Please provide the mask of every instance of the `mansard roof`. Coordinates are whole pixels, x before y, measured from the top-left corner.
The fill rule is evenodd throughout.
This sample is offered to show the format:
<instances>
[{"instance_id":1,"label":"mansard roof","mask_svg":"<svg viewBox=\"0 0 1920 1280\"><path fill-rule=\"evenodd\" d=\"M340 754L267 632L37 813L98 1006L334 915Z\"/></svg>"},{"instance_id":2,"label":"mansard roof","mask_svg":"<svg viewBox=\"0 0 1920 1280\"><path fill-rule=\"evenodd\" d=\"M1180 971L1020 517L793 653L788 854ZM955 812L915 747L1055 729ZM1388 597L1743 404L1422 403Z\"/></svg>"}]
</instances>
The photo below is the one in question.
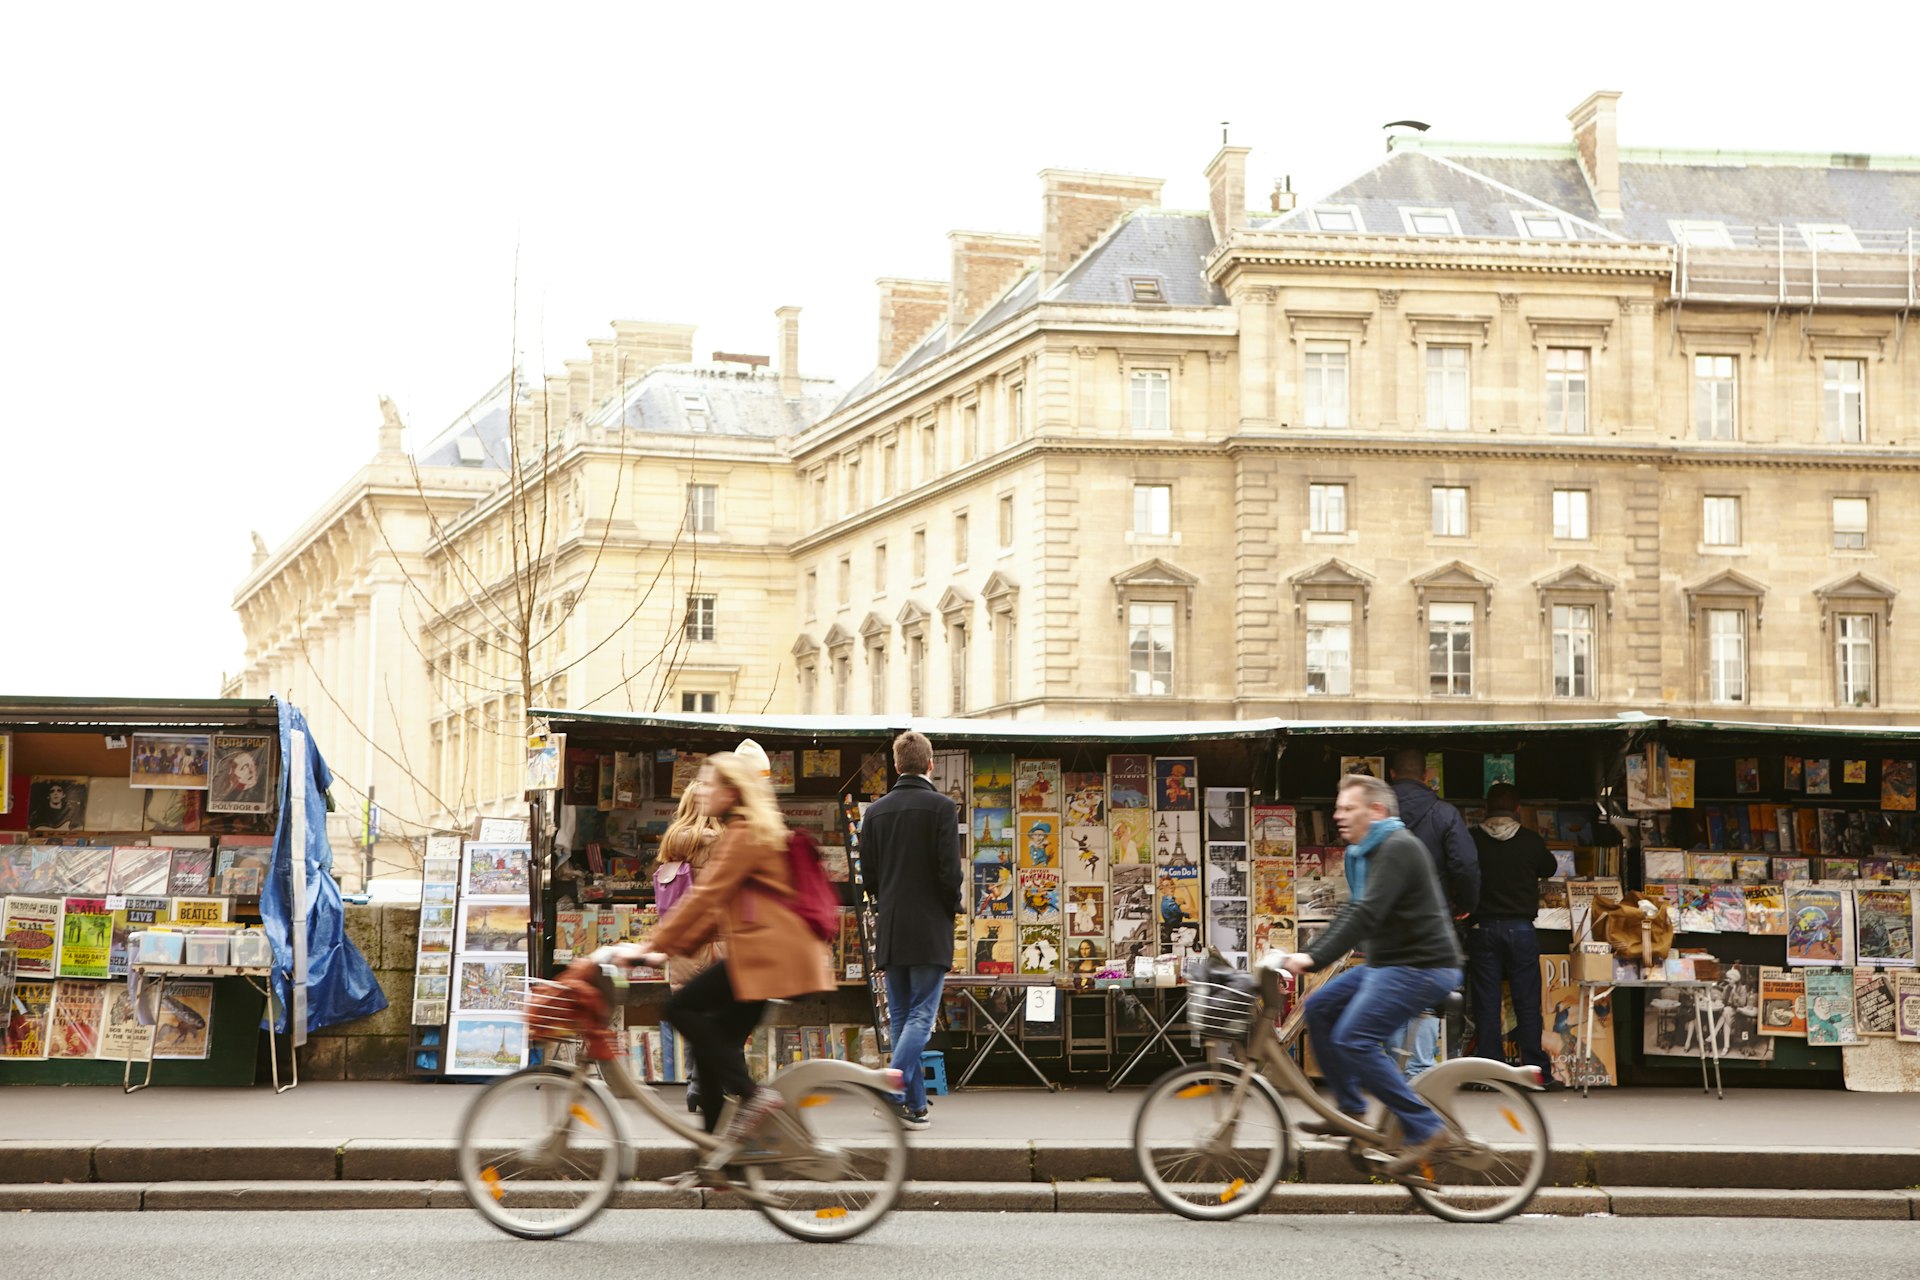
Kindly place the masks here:
<instances>
[{"instance_id":1,"label":"mansard roof","mask_svg":"<svg viewBox=\"0 0 1920 1280\"><path fill-rule=\"evenodd\" d=\"M504 377L415 454L421 467L465 467L506 471L510 458L508 432L513 395L510 377Z\"/></svg>"},{"instance_id":2,"label":"mansard roof","mask_svg":"<svg viewBox=\"0 0 1920 1280\"><path fill-rule=\"evenodd\" d=\"M838 387L830 378L802 377L800 398L790 401L781 392L779 375L770 369L722 362L661 365L629 383L624 393L612 396L586 418L589 426L626 429L651 434L774 438L800 432L832 410L838 397Z\"/></svg>"},{"instance_id":3,"label":"mansard roof","mask_svg":"<svg viewBox=\"0 0 1920 1280\"><path fill-rule=\"evenodd\" d=\"M1134 211L1066 272L1045 300L1137 306L1131 281L1136 277L1157 277L1165 304L1186 307L1226 306L1225 293L1205 276L1204 263L1216 246L1208 214L1147 208Z\"/></svg>"}]
</instances>

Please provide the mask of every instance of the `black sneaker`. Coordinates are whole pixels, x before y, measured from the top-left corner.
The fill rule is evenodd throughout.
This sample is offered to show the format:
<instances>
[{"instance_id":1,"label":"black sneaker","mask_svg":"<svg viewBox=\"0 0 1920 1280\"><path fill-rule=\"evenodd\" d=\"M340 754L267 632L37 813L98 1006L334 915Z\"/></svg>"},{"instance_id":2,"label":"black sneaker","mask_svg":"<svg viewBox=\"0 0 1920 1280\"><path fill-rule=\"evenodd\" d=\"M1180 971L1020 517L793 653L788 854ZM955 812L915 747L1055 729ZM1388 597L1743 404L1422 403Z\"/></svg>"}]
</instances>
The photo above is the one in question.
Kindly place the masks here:
<instances>
[{"instance_id":1,"label":"black sneaker","mask_svg":"<svg viewBox=\"0 0 1920 1280\"><path fill-rule=\"evenodd\" d=\"M924 1108L916 1112L911 1110L903 1103L894 1103L894 1109L902 1124L907 1130L920 1131L928 1129L930 1125L928 1110Z\"/></svg>"}]
</instances>

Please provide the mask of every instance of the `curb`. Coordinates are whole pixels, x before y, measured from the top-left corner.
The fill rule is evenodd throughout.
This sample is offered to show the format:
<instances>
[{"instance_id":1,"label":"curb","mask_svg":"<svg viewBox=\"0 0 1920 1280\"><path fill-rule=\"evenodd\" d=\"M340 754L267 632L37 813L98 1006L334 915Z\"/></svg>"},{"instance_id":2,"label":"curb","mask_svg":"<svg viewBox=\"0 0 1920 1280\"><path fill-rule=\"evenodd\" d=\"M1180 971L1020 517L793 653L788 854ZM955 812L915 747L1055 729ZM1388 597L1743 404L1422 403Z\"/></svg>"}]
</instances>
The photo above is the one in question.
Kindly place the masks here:
<instances>
[{"instance_id":1,"label":"curb","mask_svg":"<svg viewBox=\"0 0 1920 1280\"><path fill-rule=\"evenodd\" d=\"M0 1184L0 1212L279 1211L406 1209L470 1209L459 1182L413 1180L357 1181L279 1179L262 1181ZM1743 1188L1622 1187L1543 1187L1525 1212L1534 1216L1705 1217L1845 1220L1920 1220L1920 1191L1819 1191ZM1140 1183L1099 1181L1044 1183L917 1181L906 1184L899 1210L998 1213L1162 1213ZM1285 1183L1260 1208L1260 1215L1403 1215L1421 1212L1402 1188L1387 1185ZM747 1210L749 1204L737 1195L635 1182L620 1189L612 1208Z\"/></svg>"}]
</instances>

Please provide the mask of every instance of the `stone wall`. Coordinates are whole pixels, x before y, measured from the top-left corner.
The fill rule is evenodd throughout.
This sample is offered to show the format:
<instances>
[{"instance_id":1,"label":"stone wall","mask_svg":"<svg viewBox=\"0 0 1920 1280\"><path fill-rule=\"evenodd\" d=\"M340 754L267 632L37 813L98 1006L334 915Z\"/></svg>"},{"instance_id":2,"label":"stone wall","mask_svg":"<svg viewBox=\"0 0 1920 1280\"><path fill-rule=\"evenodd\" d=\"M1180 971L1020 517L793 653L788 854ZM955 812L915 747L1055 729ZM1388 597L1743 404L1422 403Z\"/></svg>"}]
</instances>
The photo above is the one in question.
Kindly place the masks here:
<instances>
[{"instance_id":1,"label":"stone wall","mask_svg":"<svg viewBox=\"0 0 1920 1280\"><path fill-rule=\"evenodd\" d=\"M376 1015L313 1032L298 1054L302 1080L395 1080L408 1078L409 1031L420 912L416 905L347 905L345 909L346 937L370 963L389 1006Z\"/></svg>"}]
</instances>

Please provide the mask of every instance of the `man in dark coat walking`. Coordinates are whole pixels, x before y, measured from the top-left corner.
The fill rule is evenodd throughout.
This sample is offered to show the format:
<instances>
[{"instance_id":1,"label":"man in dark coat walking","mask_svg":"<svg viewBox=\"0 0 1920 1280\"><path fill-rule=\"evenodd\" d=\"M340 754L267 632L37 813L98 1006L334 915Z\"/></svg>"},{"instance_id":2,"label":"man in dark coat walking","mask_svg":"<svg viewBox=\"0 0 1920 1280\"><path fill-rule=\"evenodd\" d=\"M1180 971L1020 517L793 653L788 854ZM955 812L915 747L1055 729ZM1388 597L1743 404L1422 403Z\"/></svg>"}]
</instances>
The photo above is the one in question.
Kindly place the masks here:
<instances>
[{"instance_id":1,"label":"man in dark coat walking","mask_svg":"<svg viewBox=\"0 0 1920 1280\"><path fill-rule=\"evenodd\" d=\"M860 867L863 880L878 909L872 963L885 972L892 1043L891 1065L905 1076L902 1119L911 1130L927 1128L927 1103L921 1058L930 1034L947 972L952 968L954 918L963 908L957 807L931 783L932 747L925 735L909 730L896 737L893 749L897 779L889 793L869 806L861 827Z\"/></svg>"},{"instance_id":2,"label":"man in dark coat walking","mask_svg":"<svg viewBox=\"0 0 1920 1280\"><path fill-rule=\"evenodd\" d=\"M1480 892L1480 869L1473 837L1457 809L1436 795L1425 779L1426 754L1417 748L1401 748L1388 757L1388 773L1404 825L1426 847L1455 922L1463 921L1477 906ZM1410 1079L1433 1067L1438 1059L1440 1020L1428 1014L1416 1019L1414 1045L1406 1068ZM1447 1031L1450 1055L1459 1055L1462 1036L1455 1014Z\"/></svg>"}]
</instances>

